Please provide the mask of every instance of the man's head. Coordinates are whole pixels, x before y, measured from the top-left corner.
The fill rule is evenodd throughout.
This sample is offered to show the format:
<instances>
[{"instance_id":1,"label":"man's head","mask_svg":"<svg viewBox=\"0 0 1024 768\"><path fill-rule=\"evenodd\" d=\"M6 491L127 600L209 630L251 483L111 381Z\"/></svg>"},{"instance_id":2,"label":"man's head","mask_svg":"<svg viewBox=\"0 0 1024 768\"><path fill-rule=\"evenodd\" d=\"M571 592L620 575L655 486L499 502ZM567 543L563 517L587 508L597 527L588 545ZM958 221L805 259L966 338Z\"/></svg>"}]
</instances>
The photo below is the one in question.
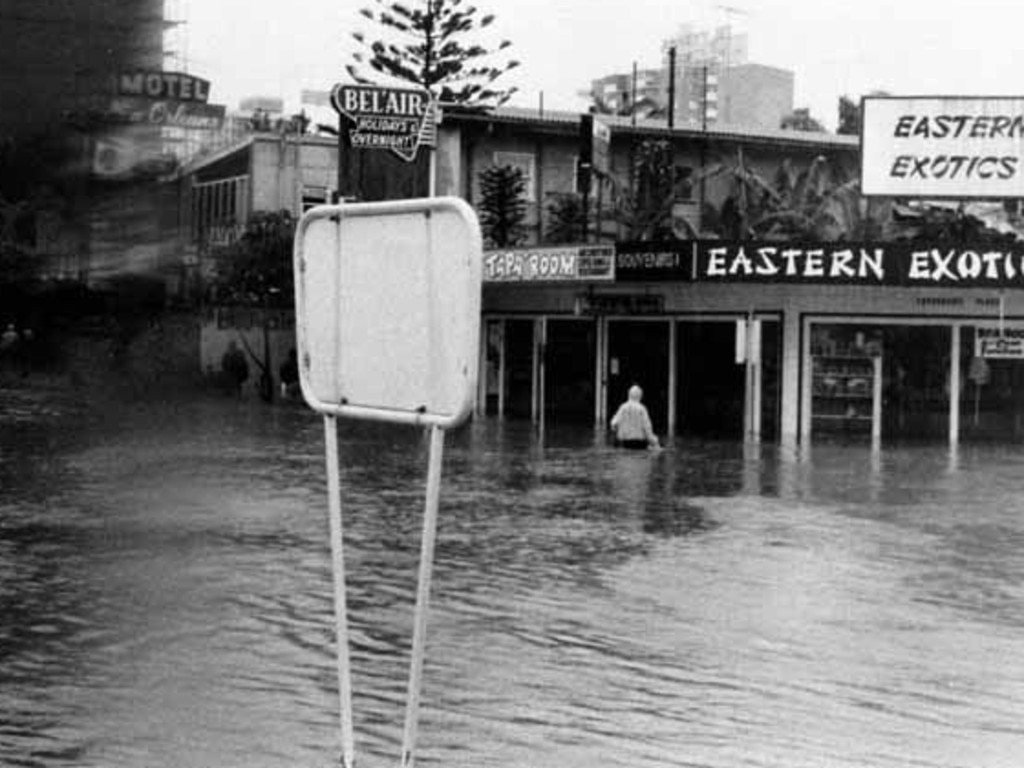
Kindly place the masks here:
<instances>
[{"instance_id":1,"label":"man's head","mask_svg":"<svg viewBox=\"0 0 1024 768\"><path fill-rule=\"evenodd\" d=\"M643 393L641 387L635 384L629 388L628 394L629 400L637 402L641 401Z\"/></svg>"}]
</instances>

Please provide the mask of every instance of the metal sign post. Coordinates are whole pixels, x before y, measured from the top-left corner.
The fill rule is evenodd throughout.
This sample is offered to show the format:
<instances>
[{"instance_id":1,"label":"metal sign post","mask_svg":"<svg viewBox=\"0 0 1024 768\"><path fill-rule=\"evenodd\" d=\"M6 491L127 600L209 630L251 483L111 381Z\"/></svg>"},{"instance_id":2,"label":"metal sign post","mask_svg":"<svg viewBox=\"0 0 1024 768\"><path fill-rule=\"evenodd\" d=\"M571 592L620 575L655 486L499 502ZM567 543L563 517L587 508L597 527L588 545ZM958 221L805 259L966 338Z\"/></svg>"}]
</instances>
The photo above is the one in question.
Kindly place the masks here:
<instances>
[{"instance_id":1,"label":"metal sign post","mask_svg":"<svg viewBox=\"0 0 1024 768\"><path fill-rule=\"evenodd\" d=\"M414 763L414 751L417 733L419 704L425 650L427 618L439 503L442 459L444 440L444 431L435 425L430 427L430 443L425 505L412 646L406 710L401 757L402 768L411 768Z\"/></svg>"},{"instance_id":2,"label":"metal sign post","mask_svg":"<svg viewBox=\"0 0 1024 768\"><path fill-rule=\"evenodd\" d=\"M340 475L336 416L324 415L326 464L328 487L330 544L332 554L337 652L337 671L340 705L339 709L342 750L342 765L346 768L354 766L354 730L352 712L352 685L348 638L347 605L340 495Z\"/></svg>"},{"instance_id":3,"label":"metal sign post","mask_svg":"<svg viewBox=\"0 0 1024 768\"><path fill-rule=\"evenodd\" d=\"M301 388L308 405L324 415L330 529L338 651L337 662L343 767L353 768L355 757L351 664L349 653L337 422L338 416L425 426L431 433L416 604L401 760L403 768L414 766L420 693L425 653L427 616L439 503L444 432L464 422L473 410L478 366L482 256L480 229L474 211L458 197L322 206L309 210L298 223L294 253L297 331Z\"/></svg>"}]
</instances>

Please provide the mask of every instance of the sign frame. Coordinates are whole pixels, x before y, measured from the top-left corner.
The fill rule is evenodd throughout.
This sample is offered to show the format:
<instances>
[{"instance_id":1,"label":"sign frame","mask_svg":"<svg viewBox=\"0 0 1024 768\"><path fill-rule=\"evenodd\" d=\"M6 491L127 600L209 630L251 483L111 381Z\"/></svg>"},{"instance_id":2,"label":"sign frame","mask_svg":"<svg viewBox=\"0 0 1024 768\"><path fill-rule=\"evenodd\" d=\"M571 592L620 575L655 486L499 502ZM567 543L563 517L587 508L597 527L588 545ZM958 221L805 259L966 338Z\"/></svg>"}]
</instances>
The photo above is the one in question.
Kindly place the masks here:
<instances>
[{"instance_id":1,"label":"sign frame","mask_svg":"<svg viewBox=\"0 0 1024 768\"><path fill-rule=\"evenodd\" d=\"M474 409L477 385L482 284L482 239L476 213L463 199L452 197L414 199L316 206L305 213L297 226L294 244L297 343L300 365L300 386L308 405L322 414L450 429L465 421ZM401 292L385 280L399 264L415 263L420 272L410 278ZM359 241L366 233L409 224L422 229L410 235L411 228L371 244ZM310 253L309 248L323 246L313 228L335 228L332 253ZM328 340L313 331L314 313L326 316ZM423 262L409 262L414 259L422 238ZM394 338L395 332L410 331L408 340ZM384 349L382 340L395 342L393 349ZM347 294L342 283L347 279L352 283ZM346 266L346 253L354 254ZM323 261L334 256L334 264Z\"/></svg>"}]
</instances>

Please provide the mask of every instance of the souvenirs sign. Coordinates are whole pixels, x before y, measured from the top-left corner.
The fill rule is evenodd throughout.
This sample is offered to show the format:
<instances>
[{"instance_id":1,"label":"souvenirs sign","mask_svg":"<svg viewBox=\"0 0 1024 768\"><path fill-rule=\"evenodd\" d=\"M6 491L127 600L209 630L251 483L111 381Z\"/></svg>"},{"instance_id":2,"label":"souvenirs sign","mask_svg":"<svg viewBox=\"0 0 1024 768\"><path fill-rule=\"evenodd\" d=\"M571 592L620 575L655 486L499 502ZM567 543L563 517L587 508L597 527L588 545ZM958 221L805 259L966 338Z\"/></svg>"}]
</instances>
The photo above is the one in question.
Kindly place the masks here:
<instances>
[{"instance_id":1,"label":"souvenirs sign","mask_svg":"<svg viewBox=\"0 0 1024 768\"><path fill-rule=\"evenodd\" d=\"M414 160L419 146L435 146L436 140L437 106L427 91L419 89L402 89L360 85L339 85L331 91L331 103L335 110L350 121L349 137L353 149L389 149L407 162Z\"/></svg>"},{"instance_id":2,"label":"souvenirs sign","mask_svg":"<svg viewBox=\"0 0 1024 768\"><path fill-rule=\"evenodd\" d=\"M674 241L662 242L630 241L616 244L615 255L615 279L619 282L688 281L693 279L695 241Z\"/></svg>"}]
</instances>

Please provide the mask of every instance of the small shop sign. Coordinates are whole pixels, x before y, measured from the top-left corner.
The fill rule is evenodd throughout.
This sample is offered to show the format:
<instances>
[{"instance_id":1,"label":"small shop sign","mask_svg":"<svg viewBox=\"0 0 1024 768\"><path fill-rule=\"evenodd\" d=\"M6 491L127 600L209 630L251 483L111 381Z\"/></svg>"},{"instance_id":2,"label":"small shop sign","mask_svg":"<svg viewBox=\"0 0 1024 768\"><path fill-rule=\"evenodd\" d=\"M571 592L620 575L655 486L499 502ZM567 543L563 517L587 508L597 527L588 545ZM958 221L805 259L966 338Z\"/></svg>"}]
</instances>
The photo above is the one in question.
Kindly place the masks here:
<instances>
[{"instance_id":1,"label":"small shop sign","mask_svg":"<svg viewBox=\"0 0 1024 768\"><path fill-rule=\"evenodd\" d=\"M693 276L693 263L694 241L645 242L626 242L617 244L615 258L616 280L624 282L689 281Z\"/></svg>"},{"instance_id":2,"label":"small shop sign","mask_svg":"<svg viewBox=\"0 0 1024 768\"><path fill-rule=\"evenodd\" d=\"M610 173L610 151L611 131L609 125L597 118L593 118L592 155L593 171L606 176Z\"/></svg>"},{"instance_id":3,"label":"small shop sign","mask_svg":"<svg viewBox=\"0 0 1024 768\"><path fill-rule=\"evenodd\" d=\"M419 89L386 88L366 85L338 85L331 92L331 103L335 110L350 122L349 135L351 146L357 149L386 149L392 151L407 162L414 160L420 146L434 146L436 142L436 127L439 117L437 103L427 91Z\"/></svg>"},{"instance_id":4,"label":"small shop sign","mask_svg":"<svg viewBox=\"0 0 1024 768\"><path fill-rule=\"evenodd\" d=\"M1024 327L988 325L975 327L975 358L1024 359Z\"/></svg>"},{"instance_id":5,"label":"small shop sign","mask_svg":"<svg viewBox=\"0 0 1024 768\"><path fill-rule=\"evenodd\" d=\"M143 97L119 96L89 111L88 117L94 121L105 124L142 125L162 127L187 128L197 130L218 130L223 126L226 110L223 105L214 105L196 101L158 100Z\"/></svg>"},{"instance_id":6,"label":"small shop sign","mask_svg":"<svg viewBox=\"0 0 1024 768\"><path fill-rule=\"evenodd\" d=\"M613 245L573 246L515 249L487 251L484 255L484 282L525 282L599 280L610 280L614 279L615 249Z\"/></svg>"},{"instance_id":7,"label":"small shop sign","mask_svg":"<svg viewBox=\"0 0 1024 768\"><path fill-rule=\"evenodd\" d=\"M619 294L581 294L575 298L575 314L582 315L640 315L663 314L665 302L663 294L635 294L621 293Z\"/></svg>"}]
</instances>

